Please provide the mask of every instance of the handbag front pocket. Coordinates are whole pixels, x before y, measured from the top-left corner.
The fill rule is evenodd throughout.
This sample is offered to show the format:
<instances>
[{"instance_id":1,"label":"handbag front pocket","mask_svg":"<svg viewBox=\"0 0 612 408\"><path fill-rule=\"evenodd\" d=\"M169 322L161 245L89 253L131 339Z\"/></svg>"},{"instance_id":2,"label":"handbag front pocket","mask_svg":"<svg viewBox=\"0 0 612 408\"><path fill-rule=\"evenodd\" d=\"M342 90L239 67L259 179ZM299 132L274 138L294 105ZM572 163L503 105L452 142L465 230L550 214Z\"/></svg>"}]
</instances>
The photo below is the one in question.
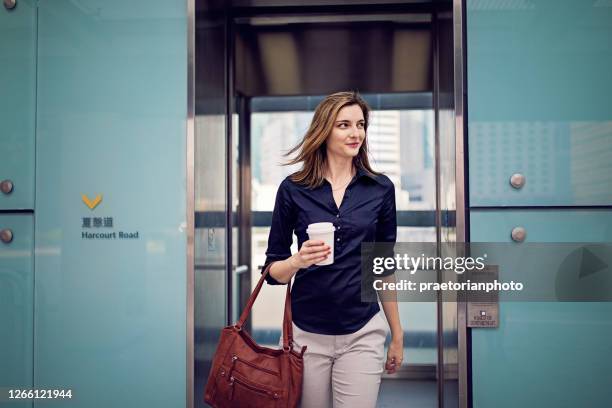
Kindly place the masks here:
<instances>
[{"instance_id":1,"label":"handbag front pocket","mask_svg":"<svg viewBox=\"0 0 612 408\"><path fill-rule=\"evenodd\" d=\"M247 360L241 358L234 354L232 357L232 362L229 371L229 376L231 377L235 370L236 371L241 374L246 375L253 370L255 370L266 376L266 377L275 376L269 380L276 382L280 376L279 373L268 368L263 367ZM240 368L241 366L248 371L244 372Z\"/></svg>"},{"instance_id":2,"label":"handbag front pocket","mask_svg":"<svg viewBox=\"0 0 612 408\"><path fill-rule=\"evenodd\" d=\"M239 404L240 407L250 408L269 407L276 407L276 404L281 396L281 392L277 390L273 390L260 384L254 383L241 378L233 374L229 379L230 395L230 400L235 404Z\"/></svg>"}]
</instances>

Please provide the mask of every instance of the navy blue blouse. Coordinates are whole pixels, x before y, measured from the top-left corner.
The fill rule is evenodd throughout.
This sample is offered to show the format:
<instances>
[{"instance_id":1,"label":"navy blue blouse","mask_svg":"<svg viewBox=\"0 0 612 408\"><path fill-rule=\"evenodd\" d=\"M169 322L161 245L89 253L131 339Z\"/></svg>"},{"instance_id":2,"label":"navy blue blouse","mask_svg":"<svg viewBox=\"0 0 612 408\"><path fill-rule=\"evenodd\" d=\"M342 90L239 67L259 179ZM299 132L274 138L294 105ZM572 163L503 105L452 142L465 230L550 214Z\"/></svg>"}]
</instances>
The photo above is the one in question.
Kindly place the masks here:
<instances>
[{"instance_id":1,"label":"navy blue blouse","mask_svg":"<svg viewBox=\"0 0 612 408\"><path fill-rule=\"evenodd\" d=\"M308 224L319 222L332 222L336 228L335 235L334 261L332 265L319 266L313 265L297 272L292 289L292 309L293 321L300 329L318 334L337 335L354 333L362 327L380 310L377 302L361 302L361 242L395 242L397 229L394 185L386 175L372 176L360 168L346 189L339 209L335 203L330 183L326 181L319 187L312 189L293 183L288 176L280 185L276 197L264 268L271 262L284 260L291 256L290 248L293 241L293 232L298 238L298 249L308 238L306 231ZM269 284L281 284L269 275L265 278Z\"/></svg>"}]
</instances>

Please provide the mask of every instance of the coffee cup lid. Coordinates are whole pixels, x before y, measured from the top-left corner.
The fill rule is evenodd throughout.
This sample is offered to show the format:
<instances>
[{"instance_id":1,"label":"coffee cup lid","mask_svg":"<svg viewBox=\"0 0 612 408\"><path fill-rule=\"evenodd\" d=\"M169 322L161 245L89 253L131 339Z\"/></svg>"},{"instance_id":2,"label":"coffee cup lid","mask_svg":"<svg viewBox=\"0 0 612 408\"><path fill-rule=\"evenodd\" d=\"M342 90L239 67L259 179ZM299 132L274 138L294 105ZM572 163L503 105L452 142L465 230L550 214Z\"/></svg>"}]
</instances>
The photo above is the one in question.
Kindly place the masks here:
<instances>
[{"instance_id":1,"label":"coffee cup lid","mask_svg":"<svg viewBox=\"0 0 612 408\"><path fill-rule=\"evenodd\" d=\"M314 233L326 233L335 231L335 228L331 222L321 222L317 223L309 224L306 232L309 234Z\"/></svg>"}]
</instances>

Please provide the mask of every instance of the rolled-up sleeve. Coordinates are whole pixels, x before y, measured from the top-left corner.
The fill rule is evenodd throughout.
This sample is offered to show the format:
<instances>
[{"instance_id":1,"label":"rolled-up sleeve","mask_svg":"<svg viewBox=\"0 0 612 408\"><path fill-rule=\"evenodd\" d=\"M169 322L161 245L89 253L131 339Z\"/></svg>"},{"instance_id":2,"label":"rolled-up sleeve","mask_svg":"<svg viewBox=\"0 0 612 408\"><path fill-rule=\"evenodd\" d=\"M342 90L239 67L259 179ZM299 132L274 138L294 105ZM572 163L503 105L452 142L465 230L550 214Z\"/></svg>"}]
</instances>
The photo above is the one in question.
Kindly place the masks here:
<instances>
[{"instance_id":1,"label":"rolled-up sleeve","mask_svg":"<svg viewBox=\"0 0 612 408\"><path fill-rule=\"evenodd\" d=\"M291 198L289 181L286 178L279 187L276 196L272 219L271 227L268 239L268 244L266 252L266 259L262 273L268 265L276 261L285 260L291 256L291 248L293 240L293 232L295 227L296 217L293 203ZM265 279L269 284L274 285L282 284L268 274Z\"/></svg>"},{"instance_id":2,"label":"rolled-up sleeve","mask_svg":"<svg viewBox=\"0 0 612 408\"><path fill-rule=\"evenodd\" d=\"M386 257L394 257L394 243L396 242L397 234L397 222L396 211L395 190L393 184L391 184L386 191L382 206L379 214L376 235L376 243L389 243L385 248L384 254L380 254ZM378 276L387 276L394 273L396 269L387 269L381 274Z\"/></svg>"}]
</instances>

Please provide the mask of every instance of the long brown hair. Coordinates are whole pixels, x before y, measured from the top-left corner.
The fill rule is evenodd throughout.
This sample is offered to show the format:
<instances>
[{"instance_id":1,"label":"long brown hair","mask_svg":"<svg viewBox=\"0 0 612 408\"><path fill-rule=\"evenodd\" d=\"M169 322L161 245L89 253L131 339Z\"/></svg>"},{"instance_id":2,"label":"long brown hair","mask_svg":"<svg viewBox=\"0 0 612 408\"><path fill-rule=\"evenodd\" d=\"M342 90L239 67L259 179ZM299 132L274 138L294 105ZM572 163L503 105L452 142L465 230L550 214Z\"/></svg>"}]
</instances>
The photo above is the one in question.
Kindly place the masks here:
<instances>
[{"instance_id":1,"label":"long brown hair","mask_svg":"<svg viewBox=\"0 0 612 408\"><path fill-rule=\"evenodd\" d=\"M367 131L369 120L370 107L357 92L339 92L327 96L317 107L310 125L302 140L284 155L289 156L297 152L296 156L283 165L290 165L302 163L302 168L290 176L292 181L310 188L315 188L323 184L327 168L327 160L326 141L332 130L339 111L344 107L357 104L362 110L365 122L366 135L358 153L353 159L353 164L356 169L361 169L374 176L380 174L372 169L368 161Z\"/></svg>"}]
</instances>

